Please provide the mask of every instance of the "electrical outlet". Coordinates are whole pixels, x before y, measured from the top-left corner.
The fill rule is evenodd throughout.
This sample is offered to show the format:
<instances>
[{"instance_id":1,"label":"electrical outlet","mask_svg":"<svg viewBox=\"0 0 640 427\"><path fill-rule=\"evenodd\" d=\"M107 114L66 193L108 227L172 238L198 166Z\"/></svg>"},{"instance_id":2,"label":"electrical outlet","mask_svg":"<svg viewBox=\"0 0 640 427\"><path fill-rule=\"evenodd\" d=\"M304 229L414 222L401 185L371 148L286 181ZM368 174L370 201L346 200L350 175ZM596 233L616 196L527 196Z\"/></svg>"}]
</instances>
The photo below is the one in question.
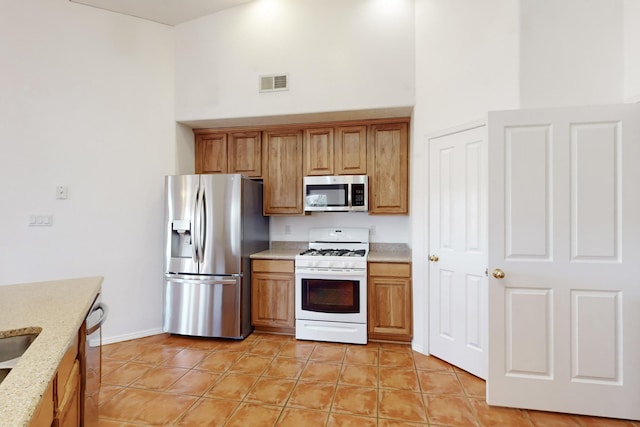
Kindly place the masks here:
<instances>
[{"instance_id":1,"label":"electrical outlet","mask_svg":"<svg viewBox=\"0 0 640 427\"><path fill-rule=\"evenodd\" d=\"M370 235L373 236L376 234L376 227L377 226L373 225L371 226L370 227Z\"/></svg>"},{"instance_id":2,"label":"electrical outlet","mask_svg":"<svg viewBox=\"0 0 640 427\"><path fill-rule=\"evenodd\" d=\"M284 231L285 235L290 235L291 233L291 227L289 225L285 225Z\"/></svg>"},{"instance_id":3,"label":"electrical outlet","mask_svg":"<svg viewBox=\"0 0 640 427\"><path fill-rule=\"evenodd\" d=\"M56 189L56 199L64 200L68 198L68 187L66 186L57 186Z\"/></svg>"}]
</instances>

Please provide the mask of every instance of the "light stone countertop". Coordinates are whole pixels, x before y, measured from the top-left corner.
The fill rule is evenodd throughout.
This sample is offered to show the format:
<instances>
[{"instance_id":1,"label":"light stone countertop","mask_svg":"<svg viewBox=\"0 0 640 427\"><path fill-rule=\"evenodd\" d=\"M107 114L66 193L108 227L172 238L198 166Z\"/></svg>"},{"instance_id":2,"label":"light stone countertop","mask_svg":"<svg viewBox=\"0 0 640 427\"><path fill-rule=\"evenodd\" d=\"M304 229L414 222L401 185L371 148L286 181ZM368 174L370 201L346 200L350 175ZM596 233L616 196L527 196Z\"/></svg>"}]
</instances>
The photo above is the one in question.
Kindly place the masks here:
<instances>
[{"instance_id":1,"label":"light stone countertop","mask_svg":"<svg viewBox=\"0 0 640 427\"><path fill-rule=\"evenodd\" d=\"M100 290L103 281L102 277L82 278L23 284L0 286L0 338L41 330L38 336L23 355L18 363L0 385L0 427L16 427L28 425L41 398L56 372L58 366L85 319L87 313Z\"/></svg>"},{"instance_id":2,"label":"light stone countertop","mask_svg":"<svg viewBox=\"0 0 640 427\"><path fill-rule=\"evenodd\" d=\"M368 262L379 262L402 263L412 263L412 256L411 249L404 243L399 244L385 243L372 243L370 246L370 250L368 256Z\"/></svg>"},{"instance_id":3,"label":"light stone countertop","mask_svg":"<svg viewBox=\"0 0 640 427\"><path fill-rule=\"evenodd\" d=\"M300 250L279 248L272 248L264 251L253 254L249 257L252 259L268 259L289 260L293 261L296 255L300 253Z\"/></svg>"},{"instance_id":4,"label":"light stone countertop","mask_svg":"<svg viewBox=\"0 0 640 427\"><path fill-rule=\"evenodd\" d=\"M273 241L271 244L271 248L251 255L250 259L267 259L290 260L294 260L295 256L308 248L308 242L292 241Z\"/></svg>"},{"instance_id":5,"label":"light stone countertop","mask_svg":"<svg viewBox=\"0 0 640 427\"><path fill-rule=\"evenodd\" d=\"M396 262L400 263L411 262L411 249L404 243L397 244L393 243L370 243L370 251L368 255L368 262ZM294 260L295 256L308 247L307 242L279 242L273 241L270 249L260 252L251 255L250 259L267 259Z\"/></svg>"}]
</instances>

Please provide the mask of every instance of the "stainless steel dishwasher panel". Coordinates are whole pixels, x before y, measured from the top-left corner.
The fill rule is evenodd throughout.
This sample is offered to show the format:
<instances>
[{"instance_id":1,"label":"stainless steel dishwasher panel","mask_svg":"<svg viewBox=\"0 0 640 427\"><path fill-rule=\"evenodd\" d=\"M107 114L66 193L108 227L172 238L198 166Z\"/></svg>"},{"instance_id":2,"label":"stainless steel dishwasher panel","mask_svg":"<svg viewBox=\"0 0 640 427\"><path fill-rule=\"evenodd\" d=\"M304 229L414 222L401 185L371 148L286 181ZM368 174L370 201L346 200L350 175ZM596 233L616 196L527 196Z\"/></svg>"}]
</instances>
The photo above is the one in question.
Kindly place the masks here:
<instances>
[{"instance_id":1,"label":"stainless steel dishwasher panel","mask_svg":"<svg viewBox=\"0 0 640 427\"><path fill-rule=\"evenodd\" d=\"M99 397L101 381L101 360L102 326L108 317L108 308L106 304L102 303L100 294L98 294L85 320L85 326L86 334L84 344L84 352L82 384L83 401L81 408L81 426L93 427L98 425L98 414Z\"/></svg>"},{"instance_id":2,"label":"stainless steel dishwasher panel","mask_svg":"<svg viewBox=\"0 0 640 427\"><path fill-rule=\"evenodd\" d=\"M236 276L191 276L166 274L165 279L165 288L164 331L169 333L207 337L243 338L241 297L242 293L242 277Z\"/></svg>"}]
</instances>

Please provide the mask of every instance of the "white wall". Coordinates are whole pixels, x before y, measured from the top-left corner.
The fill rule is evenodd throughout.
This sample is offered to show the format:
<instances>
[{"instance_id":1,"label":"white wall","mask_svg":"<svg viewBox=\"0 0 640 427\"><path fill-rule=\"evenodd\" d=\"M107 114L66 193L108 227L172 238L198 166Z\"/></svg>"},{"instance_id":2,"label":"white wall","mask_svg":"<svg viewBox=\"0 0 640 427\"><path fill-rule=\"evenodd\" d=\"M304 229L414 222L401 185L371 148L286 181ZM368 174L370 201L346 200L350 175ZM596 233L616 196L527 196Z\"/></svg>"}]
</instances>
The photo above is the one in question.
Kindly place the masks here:
<instances>
[{"instance_id":1,"label":"white wall","mask_svg":"<svg viewBox=\"0 0 640 427\"><path fill-rule=\"evenodd\" d=\"M640 102L640 1L636 0L624 0L624 97L626 102Z\"/></svg>"},{"instance_id":2,"label":"white wall","mask_svg":"<svg viewBox=\"0 0 640 427\"><path fill-rule=\"evenodd\" d=\"M414 310L414 349L424 352L428 351L428 290L427 286L428 228L428 148L425 136L440 130L483 118L489 110L518 108L519 103L518 48L518 2L495 0L478 2L466 0L416 0L416 102L413 119L412 186L412 230Z\"/></svg>"},{"instance_id":3,"label":"white wall","mask_svg":"<svg viewBox=\"0 0 640 427\"><path fill-rule=\"evenodd\" d=\"M373 109L413 105L415 101L414 66L414 9L412 0L256 0L256 1L176 26L176 118L180 121L252 117ZM308 240L308 229L312 227L333 226L376 226L376 234L371 236L373 242L410 242L410 220L408 216L381 217L364 215L316 214L302 217L271 217L271 240ZM290 90L285 92L258 93L258 74L289 72ZM285 225L290 227L291 234L284 234Z\"/></svg>"},{"instance_id":4,"label":"white wall","mask_svg":"<svg viewBox=\"0 0 640 427\"><path fill-rule=\"evenodd\" d=\"M551 107L619 103L623 101L623 0L520 0L520 91L521 108Z\"/></svg>"},{"instance_id":5,"label":"white wall","mask_svg":"<svg viewBox=\"0 0 640 427\"><path fill-rule=\"evenodd\" d=\"M0 145L0 198L3 202L0 231L0 284L7 284L93 275L104 276L103 299L112 309L104 329L106 339L119 338L160 329L162 313L162 197L163 175L174 171L176 129L173 114L173 28L61 0L3 0L0 4L0 117ZM27 227L27 219L33 213L54 214L53 227ZM68 200L55 200L55 185L68 185Z\"/></svg>"},{"instance_id":6,"label":"white wall","mask_svg":"<svg viewBox=\"0 0 640 427\"><path fill-rule=\"evenodd\" d=\"M326 112L414 105L415 101L413 0L258 0L177 26L176 34L176 116L178 121ZM258 74L289 73L291 90L284 92L258 93Z\"/></svg>"},{"instance_id":7,"label":"white wall","mask_svg":"<svg viewBox=\"0 0 640 427\"><path fill-rule=\"evenodd\" d=\"M416 103L414 111L415 139L431 132L444 129L484 117L488 110L517 108L519 104L518 93L518 3L513 1L489 0L479 2L464 0L416 0Z\"/></svg>"}]
</instances>

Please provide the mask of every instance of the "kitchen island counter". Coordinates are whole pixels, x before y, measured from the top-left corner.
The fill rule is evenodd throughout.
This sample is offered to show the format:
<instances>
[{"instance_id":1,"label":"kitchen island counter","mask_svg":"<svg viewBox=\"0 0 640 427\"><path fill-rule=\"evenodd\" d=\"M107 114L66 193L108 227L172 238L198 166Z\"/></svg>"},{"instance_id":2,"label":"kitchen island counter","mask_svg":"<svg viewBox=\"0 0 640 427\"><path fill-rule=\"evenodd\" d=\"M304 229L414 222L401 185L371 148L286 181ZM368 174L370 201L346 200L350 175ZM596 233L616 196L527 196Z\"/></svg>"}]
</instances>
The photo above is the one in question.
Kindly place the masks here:
<instances>
[{"instance_id":1,"label":"kitchen island counter","mask_svg":"<svg viewBox=\"0 0 640 427\"><path fill-rule=\"evenodd\" d=\"M43 395L54 376L63 357L76 336L95 298L100 291L103 280L102 276L54 281L0 286L0 338L39 332L38 336L21 357L19 361L0 385L0 427L15 427L28 425Z\"/></svg>"}]
</instances>

